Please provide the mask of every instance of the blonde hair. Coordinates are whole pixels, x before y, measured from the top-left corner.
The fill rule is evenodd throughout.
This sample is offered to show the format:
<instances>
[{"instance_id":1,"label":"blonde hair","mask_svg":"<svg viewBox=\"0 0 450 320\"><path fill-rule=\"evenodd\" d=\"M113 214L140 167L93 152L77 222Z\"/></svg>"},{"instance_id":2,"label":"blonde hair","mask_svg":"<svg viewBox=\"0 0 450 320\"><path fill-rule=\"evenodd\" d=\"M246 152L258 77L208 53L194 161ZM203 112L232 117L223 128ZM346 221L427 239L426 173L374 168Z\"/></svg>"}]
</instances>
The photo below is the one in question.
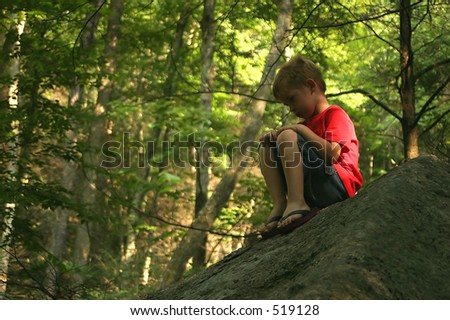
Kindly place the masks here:
<instances>
[{"instance_id":1,"label":"blonde hair","mask_svg":"<svg viewBox=\"0 0 450 320\"><path fill-rule=\"evenodd\" d=\"M273 83L273 93L275 98L279 99L283 91L300 86L305 85L308 79L312 79L316 82L324 94L326 90L326 85L321 72L315 64L310 60L301 56L296 56L292 58L285 64L281 67L276 76Z\"/></svg>"}]
</instances>

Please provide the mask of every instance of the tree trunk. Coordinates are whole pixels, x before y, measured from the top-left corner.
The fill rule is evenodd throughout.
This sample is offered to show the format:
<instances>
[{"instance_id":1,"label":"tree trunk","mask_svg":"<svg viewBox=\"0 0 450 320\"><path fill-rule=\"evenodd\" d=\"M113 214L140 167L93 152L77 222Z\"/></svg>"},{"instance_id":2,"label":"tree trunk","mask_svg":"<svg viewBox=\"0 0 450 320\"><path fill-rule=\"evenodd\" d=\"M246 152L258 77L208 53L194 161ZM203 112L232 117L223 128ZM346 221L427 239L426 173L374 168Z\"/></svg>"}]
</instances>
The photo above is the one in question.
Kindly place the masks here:
<instances>
[{"instance_id":1,"label":"tree trunk","mask_svg":"<svg viewBox=\"0 0 450 320\"><path fill-rule=\"evenodd\" d=\"M54 215L55 219L52 228L52 236L49 245L49 251L54 257L60 261L64 259L64 254L66 250L67 242L69 218L71 215L74 216L73 212L65 208L60 207L55 210ZM62 161L59 167L61 171L61 185L70 192L73 192L74 186L80 178L80 174L73 163ZM44 284L47 291L55 299L68 298L60 295L60 291L58 286L60 275L60 271L58 267L49 263L47 270L47 277Z\"/></svg>"},{"instance_id":2,"label":"tree trunk","mask_svg":"<svg viewBox=\"0 0 450 320\"><path fill-rule=\"evenodd\" d=\"M84 158L88 168L96 168L87 172L89 182L91 182L91 192L87 187L85 195L85 203L92 204L96 214L103 217L108 221L107 206L104 190L106 190L107 184L106 175L97 174L97 169L100 163L102 145L107 141L109 136L108 131L110 124L107 118L109 110L109 104L112 99L112 95L114 83L113 78L117 68L117 54L120 30L120 25L124 7L124 0L111 0L110 4L111 10L110 16L108 22L106 37L105 36L106 45L104 53L105 63L101 73L105 75L102 79L98 92L97 100L94 111L96 117L91 125L88 144L92 151L86 153ZM91 248L93 255L97 255L106 248L111 249L111 234L104 234L104 225L100 227L97 223L93 223L90 236L92 241Z\"/></svg>"},{"instance_id":3,"label":"tree trunk","mask_svg":"<svg viewBox=\"0 0 450 320\"><path fill-rule=\"evenodd\" d=\"M142 212L148 211L145 208L145 203L147 203L149 214L148 216L142 216L133 210L129 212L130 221L135 221L129 225L131 234L126 240L124 246L127 248L134 245L133 255L128 257L128 260L125 256L122 260L127 262L133 278L137 273L142 285L149 282L150 271L154 262L149 255L151 248L148 239L152 234L151 232L135 230L136 225L145 220L157 214L158 210L159 193L155 191L150 199L146 199L149 190L145 190L137 193L134 198L134 206ZM170 98L174 92L176 82L177 70L177 65L183 44L183 37L191 15L192 9L190 1L185 1L177 23L175 36L172 42L171 49L167 57L167 76L163 85L163 91L165 96ZM169 120L164 113L157 113L156 118L154 122L155 126L150 135L150 140L154 141L155 147L160 146L160 141L167 141L168 135L171 132L169 127L164 128L165 121ZM155 182L160 173L166 169L162 166L152 173L148 166L141 171L140 178L144 181L150 180ZM145 138L144 133L143 117L140 122L138 121L137 130L140 141L144 141ZM150 224L158 224L159 222L151 221ZM154 264L158 264L157 260Z\"/></svg>"},{"instance_id":4,"label":"tree trunk","mask_svg":"<svg viewBox=\"0 0 450 320\"><path fill-rule=\"evenodd\" d=\"M270 50L266 60L264 70L259 87L255 95L255 100L250 111L246 116L244 120L245 126L241 134L240 143L241 152L233 155L232 167L226 172L214 192L193 223L193 228L210 229L218 214L228 200L236 184L247 165L245 161L247 155L244 149L250 141L254 141L262 123L262 118L266 104L265 100L269 97L270 89L275 73L276 67L284 50L287 36L287 32L290 28L293 6L293 0L283 0L280 4L280 11ZM203 232L190 229L185 236L176 249L166 269L161 286L165 286L180 280L185 270L187 262L193 256L195 245L201 241Z\"/></svg>"},{"instance_id":5,"label":"tree trunk","mask_svg":"<svg viewBox=\"0 0 450 320\"><path fill-rule=\"evenodd\" d=\"M69 217L76 214L64 208L57 208L55 211L55 221L51 241L49 245L49 252L59 260L63 259L67 244L68 224ZM89 50L93 46L100 17L99 13L90 12L86 14L86 26L80 38L80 45L83 49L79 57L82 64L88 54ZM83 174L74 163L62 160L61 165L61 175L60 184L67 190L76 194L78 190L75 186L84 178ZM82 264L86 263L87 259L85 247L89 247L89 238L85 226L80 224L77 228L72 259L77 263ZM75 76L73 85L70 89L68 102L70 106L81 105L87 101L83 84L78 83L78 79ZM48 291L56 298L63 298L58 296L58 284L60 272L55 266L49 265L47 271L47 277L45 285ZM74 128L66 134L69 141L76 141L77 137L76 132L79 128ZM95 10L99 9L104 0L92 0L93 6ZM82 283L81 277L75 276L75 283ZM78 201L83 200L79 197Z\"/></svg>"},{"instance_id":6,"label":"tree trunk","mask_svg":"<svg viewBox=\"0 0 450 320\"><path fill-rule=\"evenodd\" d=\"M202 41L200 50L201 54L202 66L201 70L200 107L199 113L205 118L200 129L206 129L210 127L210 122L213 98L213 94L214 70L213 66L214 54L214 41L217 23L214 18L215 0L204 0L204 5L203 16L201 24L202 36ZM209 151L207 139L200 137L200 145L196 147L196 155L197 159L196 164L196 187L195 210L195 218L197 218L201 210L205 205L208 199L209 179ZM194 269L204 269L206 261L206 251L207 235L205 232L200 242L195 245L195 251L193 255L193 265Z\"/></svg>"},{"instance_id":7,"label":"tree trunk","mask_svg":"<svg viewBox=\"0 0 450 320\"><path fill-rule=\"evenodd\" d=\"M2 48L0 58L0 74L2 79L11 79L12 63L16 59L11 59L11 55L17 47L18 30L17 25L13 25L7 30L6 34L2 34L1 41ZM7 81L4 81L0 87L0 102L6 106L8 105L9 93L10 89L10 85L7 85ZM6 110L2 110L2 112L6 112Z\"/></svg>"},{"instance_id":8,"label":"tree trunk","mask_svg":"<svg viewBox=\"0 0 450 320\"><path fill-rule=\"evenodd\" d=\"M106 46L104 52L105 63L101 68L101 73L105 75L101 80L96 102L93 110L95 117L91 123L87 143L90 149L83 154L83 162L86 176L81 185L81 193L82 203L89 205L97 216L107 219L106 212L107 207L106 200L102 192L106 187L106 177L97 174L98 167L100 163L101 148L108 138L108 122L107 118L108 110L108 105L112 98L113 84L112 78L116 71L116 53L117 53L121 19L124 8L124 0L111 0L110 7L111 9L105 39ZM85 265L90 257L99 257L100 252L106 249L110 249L110 234L104 230L106 226L100 227L97 222L93 222L86 226L80 226L77 234L77 238L80 242L76 245L76 264L81 265Z\"/></svg>"},{"instance_id":9,"label":"tree trunk","mask_svg":"<svg viewBox=\"0 0 450 320\"><path fill-rule=\"evenodd\" d=\"M25 14L19 14L19 16L14 15L15 24L6 35L2 50L2 54L5 59L2 63L3 70L0 71L7 79L14 79L19 75L20 69L20 37L23 32L25 24ZM17 203L7 203L4 209L5 214L4 219L5 228L2 232L1 236L0 259L0 299L4 298L7 288L9 262L10 240L13 230L13 222L17 207ZM12 176L18 175L19 169L17 164L20 157L18 136L19 138L19 125L18 121L14 121L10 126L14 136L14 141L9 142L6 148L11 150L12 158L8 163L8 170ZM5 106L9 109L19 108L18 80L12 80L10 85L1 90L0 103L6 102ZM10 57L14 52L14 58L9 59L5 57ZM5 109L1 112L8 112Z\"/></svg>"},{"instance_id":10,"label":"tree trunk","mask_svg":"<svg viewBox=\"0 0 450 320\"><path fill-rule=\"evenodd\" d=\"M407 161L419 156L418 133L416 122L415 105L415 89L413 67L413 53L411 41L412 35L411 21L412 9L410 2L410 0L400 0L400 55L401 75L400 94L403 113L402 122L404 149L404 155Z\"/></svg>"},{"instance_id":11,"label":"tree trunk","mask_svg":"<svg viewBox=\"0 0 450 320\"><path fill-rule=\"evenodd\" d=\"M89 55L87 53L94 43L96 37L96 33L98 28L98 24L101 16L99 12L95 13L103 4L104 0L90 0L93 6L94 12L90 12L86 14L86 24L83 32L80 37L80 46L82 49L79 55L80 60L81 64L85 62L85 58ZM85 101L84 92L84 86L78 83L78 79L75 75L74 84L70 90L69 99L69 104L72 106L78 103Z\"/></svg>"},{"instance_id":12,"label":"tree trunk","mask_svg":"<svg viewBox=\"0 0 450 320\"><path fill-rule=\"evenodd\" d=\"M171 49L167 59L168 63L167 68L167 77L164 83L164 93L168 98L173 94L174 90L174 84L176 83L177 65L183 43L183 36L191 14L191 1L184 1L184 6L177 22L176 32L175 37L172 43Z\"/></svg>"}]
</instances>

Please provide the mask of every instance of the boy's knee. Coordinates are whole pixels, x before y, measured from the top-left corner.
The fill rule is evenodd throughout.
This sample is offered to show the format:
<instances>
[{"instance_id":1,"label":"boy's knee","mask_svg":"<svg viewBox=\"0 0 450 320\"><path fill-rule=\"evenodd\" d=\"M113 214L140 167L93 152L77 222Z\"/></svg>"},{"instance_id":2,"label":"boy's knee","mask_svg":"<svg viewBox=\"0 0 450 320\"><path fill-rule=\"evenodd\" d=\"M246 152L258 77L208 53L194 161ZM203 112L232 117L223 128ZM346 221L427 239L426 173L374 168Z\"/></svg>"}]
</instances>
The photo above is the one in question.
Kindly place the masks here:
<instances>
[{"instance_id":1,"label":"boy's knee","mask_svg":"<svg viewBox=\"0 0 450 320\"><path fill-rule=\"evenodd\" d=\"M293 143L297 143L297 132L291 129L289 129L282 131L277 137L277 145L282 145L280 144L290 142Z\"/></svg>"}]
</instances>

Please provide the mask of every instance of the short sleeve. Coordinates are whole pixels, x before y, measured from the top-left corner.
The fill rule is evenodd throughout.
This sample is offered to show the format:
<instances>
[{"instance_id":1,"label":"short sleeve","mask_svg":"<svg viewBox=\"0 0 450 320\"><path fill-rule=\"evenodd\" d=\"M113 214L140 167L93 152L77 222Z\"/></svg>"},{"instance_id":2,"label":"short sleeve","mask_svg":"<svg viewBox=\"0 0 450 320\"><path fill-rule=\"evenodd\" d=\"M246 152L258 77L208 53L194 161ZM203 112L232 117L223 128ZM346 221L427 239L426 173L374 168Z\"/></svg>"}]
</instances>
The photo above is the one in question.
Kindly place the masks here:
<instances>
[{"instance_id":1,"label":"short sleeve","mask_svg":"<svg viewBox=\"0 0 450 320\"><path fill-rule=\"evenodd\" d=\"M353 123L350 118L344 110L340 108L333 108L326 114L325 123L325 132L324 137L327 141L339 143L342 146L344 146L356 139L356 135Z\"/></svg>"}]
</instances>

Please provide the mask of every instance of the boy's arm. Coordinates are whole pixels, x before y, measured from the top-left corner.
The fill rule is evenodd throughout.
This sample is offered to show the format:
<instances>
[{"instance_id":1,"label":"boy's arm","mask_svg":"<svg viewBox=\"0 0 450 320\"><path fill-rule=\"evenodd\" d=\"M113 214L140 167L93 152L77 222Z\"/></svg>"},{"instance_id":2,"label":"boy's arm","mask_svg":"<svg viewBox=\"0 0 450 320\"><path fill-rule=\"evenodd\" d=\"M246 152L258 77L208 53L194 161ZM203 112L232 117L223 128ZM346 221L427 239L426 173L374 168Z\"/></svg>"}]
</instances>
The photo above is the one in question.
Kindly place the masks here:
<instances>
[{"instance_id":1,"label":"boy's arm","mask_svg":"<svg viewBox=\"0 0 450 320\"><path fill-rule=\"evenodd\" d=\"M340 155L341 151L341 147L339 143L335 142L330 142L322 138L316 134L310 129L306 126L302 124L292 125L283 127L279 129L276 133L275 139L282 131L290 129L302 135L305 140L312 142L316 150L317 154L329 164L338 159Z\"/></svg>"}]
</instances>

